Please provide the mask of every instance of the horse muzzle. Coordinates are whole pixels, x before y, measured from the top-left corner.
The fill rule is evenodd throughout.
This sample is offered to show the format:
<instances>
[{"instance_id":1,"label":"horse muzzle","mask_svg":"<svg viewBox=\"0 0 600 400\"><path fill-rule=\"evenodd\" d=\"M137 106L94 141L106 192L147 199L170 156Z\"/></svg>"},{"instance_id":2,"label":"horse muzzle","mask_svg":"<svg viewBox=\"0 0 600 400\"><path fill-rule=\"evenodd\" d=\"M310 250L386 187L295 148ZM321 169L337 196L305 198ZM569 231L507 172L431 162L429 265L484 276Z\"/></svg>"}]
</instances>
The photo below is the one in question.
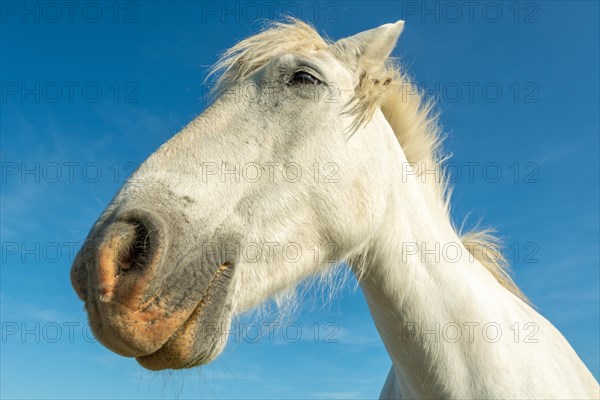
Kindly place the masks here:
<instances>
[{"instance_id":1,"label":"horse muzzle","mask_svg":"<svg viewBox=\"0 0 600 400\"><path fill-rule=\"evenodd\" d=\"M157 213L138 208L101 217L76 257L71 270L72 285L80 298L84 301L93 333L103 345L122 356L135 357L141 365L149 369L184 368L210 361L224 345L223 334L230 308L227 304L229 285L235 263L192 249L183 249L179 243L191 243L179 236L185 235L185 230L176 219L164 218Z\"/></svg>"}]
</instances>

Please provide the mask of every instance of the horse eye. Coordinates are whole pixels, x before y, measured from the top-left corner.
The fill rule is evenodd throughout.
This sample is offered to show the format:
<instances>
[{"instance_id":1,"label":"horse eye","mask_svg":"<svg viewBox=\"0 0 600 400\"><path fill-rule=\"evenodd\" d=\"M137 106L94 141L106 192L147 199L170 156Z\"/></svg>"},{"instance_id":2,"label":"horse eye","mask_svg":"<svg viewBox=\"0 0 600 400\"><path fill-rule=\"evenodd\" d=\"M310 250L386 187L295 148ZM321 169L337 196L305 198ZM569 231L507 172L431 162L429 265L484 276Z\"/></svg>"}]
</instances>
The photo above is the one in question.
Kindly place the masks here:
<instances>
[{"instance_id":1,"label":"horse eye","mask_svg":"<svg viewBox=\"0 0 600 400\"><path fill-rule=\"evenodd\" d=\"M310 84L317 85L321 83L321 81L309 73L304 71L298 71L296 72L295 72L289 83L291 84L298 85Z\"/></svg>"}]
</instances>

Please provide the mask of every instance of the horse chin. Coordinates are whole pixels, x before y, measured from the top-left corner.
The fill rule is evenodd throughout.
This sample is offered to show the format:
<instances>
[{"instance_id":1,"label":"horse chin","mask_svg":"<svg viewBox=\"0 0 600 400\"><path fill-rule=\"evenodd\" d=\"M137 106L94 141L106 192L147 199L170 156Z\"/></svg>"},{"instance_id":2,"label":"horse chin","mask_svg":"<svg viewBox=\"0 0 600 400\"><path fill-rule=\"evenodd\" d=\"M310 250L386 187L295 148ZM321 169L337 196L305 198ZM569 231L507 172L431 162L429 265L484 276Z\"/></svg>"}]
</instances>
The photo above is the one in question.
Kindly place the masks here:
<instances>
[{"instance_id":1,"label":"horse chin","mask_svg":"<svg viewBox=\"0 0 600 400\"><path fill-rule=\"evenodd\" d=\"M217 314L212 314L211 307L200 303L190 317L161 348L150 354L136 357L137 362L144 368L155 371L166 369L184 369L206 364L215 359L222 351L226 343L227 337L226 333L231 319L230 313L224 310Z\"/></svg>"},{"instance_id":2,"label":"horse chin","mask_svg":"<svg viewBox=\"0 0 600 400\"><path fill-rule=\"evenodd\" d=\"M185 350L181 353L176 353L169 349L162 348L150 355L135 358L141 366L149 370L156 371L168 369L185 369L207 364L215 359L222 352L222 346L219 348L211 344L207 349L204 345L197 349L193 349Z\"/></svg>"},{"instance_id":3,"label":"horse chin","mask_svg":"<svg viewBox=\"0 0 600 400\"><path fill-rule=\"evenodd\" d=\"M229 292L231 289L230 278L217 275L200 302L189 317L175 332L164 345L151 354L135 357L141 366L150 370L177 369L183 369L205 364L213 360L222 352L227 340L227 333L232 316L232 309Z\"/></svg>"}]
</instances>

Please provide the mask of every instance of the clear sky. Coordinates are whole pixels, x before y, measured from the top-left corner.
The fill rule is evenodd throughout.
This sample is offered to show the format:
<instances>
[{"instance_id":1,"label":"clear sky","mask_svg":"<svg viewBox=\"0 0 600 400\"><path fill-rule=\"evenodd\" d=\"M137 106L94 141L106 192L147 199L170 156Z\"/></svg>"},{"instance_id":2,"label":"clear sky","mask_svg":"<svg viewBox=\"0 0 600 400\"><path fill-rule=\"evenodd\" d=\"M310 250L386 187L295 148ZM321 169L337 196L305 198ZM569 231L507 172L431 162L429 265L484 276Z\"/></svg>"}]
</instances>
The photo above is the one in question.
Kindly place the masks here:
<instances>
[{"instance_id":1,"label":"clear sky","mask_svg":"<svg viewBox=\"0 0 600 400\"><path fill-rule=\"evenodd\" d=\"M254 343L254 333L228 346L221 358L205 368L173 373L151 373L95 343L87 329L85 313L68 281L72 255L128 173L206 107L202 80L219 53L260 28L257 17L270 18L286 12L306 20L334 39L404 18L407 25L394 54L409 66L410 74L438 101L456 180L452 209L457 221L469 215L497 228L505 241L517 282L542 313L561 330L594 374L599 377L599 10L597 1L457 2L249 2L80 2L76 4L3 1L1 5L0 55L1 91L1 317L2 321L1 398L135 398L208 397L231 398L345 398L378 396L390 365L363 299L352 281L326 306L318 294L281 329ZM268 316L260 322L263 335L267 329Z\"/></svg>"}]
</instances>

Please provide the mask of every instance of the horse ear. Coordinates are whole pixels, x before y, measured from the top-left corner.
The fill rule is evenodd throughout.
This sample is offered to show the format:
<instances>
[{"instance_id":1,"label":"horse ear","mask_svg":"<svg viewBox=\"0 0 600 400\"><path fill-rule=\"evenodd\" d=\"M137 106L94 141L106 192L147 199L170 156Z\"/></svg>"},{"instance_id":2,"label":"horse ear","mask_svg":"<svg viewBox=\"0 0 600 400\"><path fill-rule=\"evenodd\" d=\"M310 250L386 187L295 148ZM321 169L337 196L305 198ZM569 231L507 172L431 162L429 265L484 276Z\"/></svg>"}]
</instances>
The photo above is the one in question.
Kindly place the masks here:
<instances>
[{"instance_id":1,"label":"horse ear","mask_svg":"<svg viewBox=\"0 0 600 400\"><path fill-rule=\"evenodd\" d=\"M404 27L404 21L400 20L395 23L390 23L382 25L376 28L364 31L352 36L339 40L333 44L332 50L337 57L355 66L359 64L361 60L367 60L371 63L384 63L391 53Z\"/></svg>"}]
</instances>

